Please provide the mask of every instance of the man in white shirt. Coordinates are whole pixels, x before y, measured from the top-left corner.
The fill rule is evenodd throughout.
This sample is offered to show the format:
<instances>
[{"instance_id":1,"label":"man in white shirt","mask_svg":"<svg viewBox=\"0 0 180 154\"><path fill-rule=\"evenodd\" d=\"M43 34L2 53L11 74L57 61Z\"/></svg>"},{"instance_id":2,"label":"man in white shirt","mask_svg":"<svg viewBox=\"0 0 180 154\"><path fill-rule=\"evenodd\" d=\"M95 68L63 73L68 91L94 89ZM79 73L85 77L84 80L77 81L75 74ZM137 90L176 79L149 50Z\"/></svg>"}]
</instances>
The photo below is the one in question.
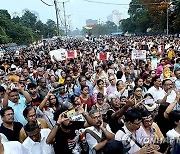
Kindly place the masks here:
<instances>
[{"instance_id":1,"label":"man in white shirt","mask_svg":"<svg viewBox=\"0 0 180 154\"><path fill-rule=\"evenodd\" d=\"M173 103L175 101L176 97L176 92L172 89L174 89L174 85L172 81L170 80L172 79L165 79L165 81L164 79L162 83L163 87L163 90L160 96L159 95L159 100L158 98L157 103L161 103L160 104L167 102L168 103Z\"/></svg>"},{"instance_id":2,"label":"man in white shirt","mask_svg":"<svg viewBox=\"0 0 180 154\"><path fill-rule=\"evenodd\" d=\"M125 117L124 122L125 120L125 124L122 128L122 129L117 132L115 136L115 140L121 141L123 144L125 149L129 151L126 153L133 154L144 154L149 152L150 153L156 151L155 147L154 147L151 145L146 145L142 147L138 141L138 137L137 139L138 134L137 130L139 129L141 125L141 121L142 117L138 110L134 109L130 109L125 113Z\"/></svg>"},{"instance_id":3,"label":"man in white shirt","mask_svg":"<svg viewBox=\"0 0 180 154\"><path fill-rule=\"evenodd\" d=\"M102 151L102 150L105 146L108 141L114 139L114 135L111 130L108 124L103 123L102 115L101 115L99 111L95 110L91 110L89 114L94 121L95 122L95 126L88 127L86 130L86 139L89 146L89 154L96 154L98 152Z\"/></svg>"},{"instance_id":4,"label":"man in white shirt","mask_svg":"<svg viewBox=\"0 0 180 154\"><path fill-rule=\"evenodd\" d=\"M177 90L180 91L180 69L176 69L178 70L174 70L176 71L174 72L176 77L175 85Z\"/></svg>"},{"instance_id":5,"label":"man in white shirt","mask_svg":"<svg viewBox=\"0 0 180 154\"><path fill-rule=\"evenodd\" d=\"M26 150L22 144L17 141L8 141L4 134L0 134L0 153L7 154L28 154L28 151Z\"/></svg>"},{"instance_id":6,"label":"man in white shirt","mask_svg":"<svg viewBox=\"0 0 180 154\"><path fill-rule=\"evenodd\" d=\"M152 80L153 86L145 93L150 93L153 97L155 101L156 101L162 98L161 95L164 93L162 88L160 87L161 85L161 81L160 77L155 76L155 77L152 78Z\"/></svg>"},{"instance_id":7,"label":"man in white shirt","mask_svg":"<svg viewBox=\"0 0 180 154\"><path fill-rule=\"evenodd\" d=\"M51 144L47 144L46 141L47 137L49 134L51 130L49 129L40 129L39 125L38 125L37 121L32 121L34 122L28 122L25 126L24 128L28 137L27 137L23 143L24 147L29 151L29 154L54 154L54 149L52 145Z\"/></svg>"}]
</instances>

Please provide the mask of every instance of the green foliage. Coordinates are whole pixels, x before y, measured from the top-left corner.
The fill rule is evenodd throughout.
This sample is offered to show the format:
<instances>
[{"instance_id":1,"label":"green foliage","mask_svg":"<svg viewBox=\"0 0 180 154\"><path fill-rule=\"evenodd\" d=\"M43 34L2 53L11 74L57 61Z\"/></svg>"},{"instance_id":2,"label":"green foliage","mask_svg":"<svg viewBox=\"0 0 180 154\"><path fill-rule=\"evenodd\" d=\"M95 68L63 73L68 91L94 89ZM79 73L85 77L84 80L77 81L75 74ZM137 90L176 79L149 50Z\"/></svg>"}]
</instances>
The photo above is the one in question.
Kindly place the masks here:
<instances>
[{"instance_id":1,"label":"green foliage","mask_svg":"<svg viewBox=\"0 0 180 154\"><path fill-rule=\"evenodd\" d=\"M120 26L123 32L140 33L146 34L148 32L146 32L148 28L151 28L151 33L157 33L155 34L164 33L167 27L166 22L167 24L167 8L168 6L169 28L170 33L179 33L180 31L180 17L179 19L180 13L180 1L178 0L172 0L171 6L169 3L166 3L170 1L158 0L133 0L130 2L130 6L128 12L130 16L128 19L121 20L121 24ZM152 3L157 3L155 4Z\"/></svg>"},{"instance_id":2,"label":"green foliage","mask_svg":"<svg viewBox=\"0 0 180 154\"><path fill-rule=\"evenodd\" d=\"M37 17L32 12L28 11L25 12L22 16L23 17L18 17L18 16L11 19L11 17L7 10L0 10L0 43L9 43L13 42L19 44L29 44L35 41L41 40L43 36L45 38L54 36L57 34L56 29L56 23L53 21L49 19L46 24L42 23L42 21L41 20L37 20Z\"/></svg>"}]
</instances>

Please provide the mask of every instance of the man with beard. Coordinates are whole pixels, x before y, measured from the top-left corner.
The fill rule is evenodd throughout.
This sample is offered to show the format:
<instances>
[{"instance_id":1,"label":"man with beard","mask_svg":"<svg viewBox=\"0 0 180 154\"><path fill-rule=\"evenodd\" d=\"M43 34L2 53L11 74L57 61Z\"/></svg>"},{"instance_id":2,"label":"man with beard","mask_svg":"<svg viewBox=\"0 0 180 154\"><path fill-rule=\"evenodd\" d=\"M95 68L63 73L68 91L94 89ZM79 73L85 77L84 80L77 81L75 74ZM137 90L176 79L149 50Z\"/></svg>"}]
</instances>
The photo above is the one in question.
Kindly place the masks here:
<instances>
[{"instance_id":1,"label":"man with beard","mask_svg":"<svg viewBox=\"0 0 180 154\"><path fill-rule=\"evenodd\" d=\"M79 138L80 137L76 134L78 130L82 128L89 127L90 125L94 125L94 121L93 120L89 115L85 113L83 108L79 106L78 108L77 106L77 113L83 115L87 122L81 121L72 121L69 117L68 119L66 112L64 111L67 111L67 108L61 108L57 110L54 116L54 119L57 121L55 125L51 131L46 141L48 144L52 144L54 141L55 145L54 147L55 149L55 153L58 154L62 153L63 154L70 154L74 153L78 151L80 154L80 150L78 144Z\"/></svg>"},{"instance_id":2,"label":"man with beard","mask_svg":"<svg viewBox=\"0 0 180 154\"><path fill-rule=\"evenodd\" d=\"M37 85L33 83L29 83L27 87L27 88L32 99L31 104L33 106L38 107L39 106L43 99L41 98L37 92Z\"/></svg>"},{"instance_id":3,"label":"man with beard","mask_svg":"<svg viewBox=\"0 0 180 154\"><path fill-rule=\"evenodd\" d=\"M23 126L22 124L18 122L14 122L14 112L12 108L10 107L5 107L3 108L2 108L0 113L2 118L3 123L2 124L0 128L0 133L2 133L6 136L9 141L19 141L20 131L21 130Z\"/></svg>"},{"instance_id":4,"label":"man with beard","mask_svg":"<svg viewBox=\"0 0 180 154\"><path fill-rule=\"evenodd\" d=\"M109 140L113 140L114 139L114 135L111 130L108 124L107 124L103 122L102 116L98 110L91 110L89 113L89 114L94 121L95 125L90 127L86 129L86 139L89 146L89 154L94 154L102 151L106 144Z\"/></svg>"},{"instance_id":5,"label":"man with beard","mask_svg":"<svg viewBox=\"0 0 180 154\"><path fill-rule=\"evenodd\" d=\"M46 86L46 80L43 76L43 78L40 78L38 81L39 87L38 88L38 92L40 96L40 98L41 96L43 100L44 98L47 94L49 90L48 89Z\"/></svg>"}]
</instances>

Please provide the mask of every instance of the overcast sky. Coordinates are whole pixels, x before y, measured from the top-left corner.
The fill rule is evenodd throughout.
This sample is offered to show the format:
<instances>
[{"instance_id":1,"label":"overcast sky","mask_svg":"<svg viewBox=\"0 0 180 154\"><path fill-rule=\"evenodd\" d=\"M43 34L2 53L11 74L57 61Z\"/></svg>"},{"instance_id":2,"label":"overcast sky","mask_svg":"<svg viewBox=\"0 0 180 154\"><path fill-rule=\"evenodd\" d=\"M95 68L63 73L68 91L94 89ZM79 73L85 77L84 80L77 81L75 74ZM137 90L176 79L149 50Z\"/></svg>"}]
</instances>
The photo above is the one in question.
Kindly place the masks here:
<instances>
[{"instance_id":1,"label":"overcast sky","mask_svg":"<svg viewBox=\"0 0 180 154\"><path fill-rule=\"evenodd\" d=\"M127 5L113 5L107 4L109 5L86 2L83 0L70 0L70 2L65 3L65 7L66 13L69 17L69 20L71 20L72 26L73 29L80 28L82 28L84 25L85 27L86 19L95 19L99 21L104 21L104 23L107 19L107 16L111 14L113 10L116 10L122 13L122 18L127 18L129 14L127 14L129 6ZM6 9L11 15L15 12L17 12L21 17L22 13L23 8L24 9L28 9L32 11L35 11L39 13L40 21L41 19L44 23L49 19L56 21L55 11L55 7L53 6L48 6L44 4L39 0L0 0L0 9ZM129 4L131 0L93 0L91 1L101 2L112 3L125 4ZM62 3L59 2L67 1L69 0L56 0L60 3L58 3L58 8L59 6L61 16L63 17L63 10ZM53 0L42 0L49 4L53 4Z\"/></svg>"}]
</instances>

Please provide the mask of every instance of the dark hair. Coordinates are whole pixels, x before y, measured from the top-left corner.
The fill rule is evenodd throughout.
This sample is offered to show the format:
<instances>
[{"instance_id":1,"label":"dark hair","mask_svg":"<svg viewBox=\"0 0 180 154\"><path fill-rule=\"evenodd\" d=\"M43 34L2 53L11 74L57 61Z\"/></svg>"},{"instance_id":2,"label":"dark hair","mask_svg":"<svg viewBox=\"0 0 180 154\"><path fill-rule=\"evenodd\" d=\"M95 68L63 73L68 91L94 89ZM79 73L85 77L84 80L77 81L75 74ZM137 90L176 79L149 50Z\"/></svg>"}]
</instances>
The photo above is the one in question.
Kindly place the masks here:
<instances>
[{"instance_id":1,"label":"dark hair","mask_svg":"<svg viewBox=\"0 0 180 154\"><path fill-rule=\"evenodd\" d=\"M2 86L0 86L0 92L5 92L6 91L4 87Z\"/></svg>"},{"instance_id":2,"label":"dark hair","mask_svg":"<svg viewBox=\"0 0 180 154\"><path fill-rule=\"evenodd\" d=\"M162 85L163 85L167 82L165 81L171 81L172 83L171 79L167 79L169 78L165 79L162 81Z\"/></svg>"},{"instance_id":3,"label":"dark hair","mask_svg":"<svg viewBox=\"0 0 180 154\"><path fill-rule=\"evenodd\" d=\"M13 108L8 106L7 107L3 107L0 111L1 118L2 117L4 117L6 111L8 110L12 110L14 112Z\"/></svg>"},{"instance_id":4,"label":"dark hair","mask_svg":"<svg viewBox=\"0 0 180 154\"><path fill-rule=\"evenodd\" d=\"M176 127L175 121L176 122L178 122L180 119L180 111L176 110L172 111L171 111L169 115L169 120L173 122L175 127Z\"/></svg>"},{"instance_id":5,"label":"dark hair","mask_svg":"<svg viewBox=\"0 0 180 154\"><path fill-rule=\"evenodd\" d=\"M87 85L82 85L81 87L81 91L86 87L88 87L89 90L89 86Z\"/></svg>"},{"instance_id":6,"label":"dark hair","mask_svg":"<svg viewBox=\"0 0 180 154\"><path fill-rule=\"evenodd\" d=\"M86 77L82 75L81 75L80 76L78 79L79 83L80 82L83 80L81 79Z\"/></svg>"},{"instance_id":7,"label":"dark hair","mask_svg":"<svg viewBox=\"0 0 180 154\"><path fill-rule=\"evenodd\" d=\"M132 123L136 120L138 119L139 120L143 119L142 118L141 113L136 109L133 108L129 110L124 114L125 118L124 121L127 122L131 122Z\"/></svg>"},{"instance_id":8,"label":"dark hair","mask_svg":"<svg viewBox=\"0 0 180 154\"><path fill-rule=\"evenodd\" d=\"M66 86L63 84L58 84L57 88L64 87Z\"/></svg>"},{"instance_id":9,"label":"dark hair","mask_svg":"<svg viewBox=\"0 0 180 154\"><path fill-rule=\"evenodd\" d=\"M98 81L97 79L97 84L98 86L100 82L104 82L103 83L105 82L101 79L99 79Z\"/></svg>"},{"instance_id":10,"label":"dark hair","mask_svg":"<svg viewBox=\"0 0 180 154\"><path fill-rule=\"evenodd\" d=\"M40 128L37 121L31 121L33 122L28 122L24 127L25 132L28 133L33 131L37 129L41 129Z\"/></svg>"},{"instance_id":11,"label":"dark hair","mask_svg":"<svg viewBox=\"0 0 180 154\"><path fill-rule=\"evenodd\" d=\"M143 79L146 80L149 76L150 78L150 74L144 74Z\"/></svg>"},{"instance_id":12,"label":"dark hair","mask_svg":"<svg viewBox=\"0 0 180 154\"><path fill-rule=\"evenodd\" d=\"M34 109L35 111L35 108L29 105L29 106L26 107L23 111L23 115L26 119L27 117L27 115L31 109Z\"/></svg>"},{"instance_id":13,"label":"dark hair","mask_svg":"<svg viewBox=\"0 0 180 154\"><path fill-rule=\"evenodd\" d=\"M16 89L12 89L10 92L10 93L15 92L17 92L18 94L18 90Z\"/></svg>"},{"instance_id":14,"label":"dark hair","mask_svg":"<svg viewBox=\"0 0 180 154\"><path fill-rule=\"evenodd\" d=\"M89 111L89 115L91 118L93 114L98 112L101 113L96 109L91 110Z\"/></svg>"},{"instance_id":15,"label":"dark hair","mask_svg":"<svg viewBox=\"0 0 180 154\"><path fill-rule=\"evenodd\" d=\"M154 86L154 82L158 81L156 80L160 78L159 76L156 76L152 78L152 83Z\"/></svg>"},{"instance_id":16,"label":"dark hair","mask_svg":"<svg viewBox=\"0 0 180 154\"><path fill-rule=\"evenodd\" d=\"M150 114L152 113L147 110L143 110L142 112L141 110L142 120L143 122L146 118L144 117L153 116Z\"/></svg>"},{"instance_id":17,"label":"dark hair","mask_svg":"<svg viewBox=\"0 0 180 154\"><path fill-rule=\"evenodd\" d=\"M58 109L54 112L54 120L57 121L59 117L60 114L68 110L68 107L66 106L64 106Z\"/></svg>"},{"instance_id":18,"label":"dark hair","mask_svg":"<svg viewBox=\"0 0 180 154\"><path fill-rule=\"evenodd\" d=\"M117 79L121 79L123 75L123 72L121 71L117 71L116 75Z\"/></svg>"},{"instance_id":19,"label":"dark hair","mask_svg":"<svg viewBox=\"0 0 180 154\"><path fill-rule=\"evenodd\" d=\"M137 88L143 89L142 88L141 86L137 86L137 84L134 88L134 93Z\"/></svg>"},{"instance_id":20,"label":"dark hair","mask_svg":"<svg viewBox=\"0 0 180 154\"><path fill-rule=\"evenodd\" d=\"M98 92L97 97L97 99L102 98L100 99L104 99L104 95L102 93Z\"/></svg>"},{"instance_id":21,"label":"dark hair","mask_svg":"<svg viewBox=\"0 0 180 154\"><path fill-rule=\"evenodd\" d=\"M29 83L27 87L28 91L31 87L32 90L32 88L36 88L38 86L34 83Z\"/></svg>"},{"instance_id":22,"label":"dark hair","mask_svg":"<svg viewBox=\"0 0 180 154\"><path fill-rule=\"evenodd\" d=\"M147 93L144 95L144 99L145 98L149 96L153 99L154 99L151 93Z\"/></svg>"},{"instance_id":23,"label":"dark hair","mask_svg":"<svg viewBox=\"0 0 180 154\"><path fill-rule=\"evenodd\" d=\"M135 79L135 85L138 85L138 82L141 78L144 82L143 78L139 77Z\"/></svg>"},{"instance_id":24,"label":"dark hair","mask_svg":"<svg viewBox=\"0 0 180 154\"><path fill-rule=\"evenodd\" d=\"M52 105L51 100L50 100L52 96L54 96L56 100L55 107L58 107L60 103L58 101L57 97L54 95L50 95L49 97L50 107L52 107Z\"/></svg>"}]
</instances>

